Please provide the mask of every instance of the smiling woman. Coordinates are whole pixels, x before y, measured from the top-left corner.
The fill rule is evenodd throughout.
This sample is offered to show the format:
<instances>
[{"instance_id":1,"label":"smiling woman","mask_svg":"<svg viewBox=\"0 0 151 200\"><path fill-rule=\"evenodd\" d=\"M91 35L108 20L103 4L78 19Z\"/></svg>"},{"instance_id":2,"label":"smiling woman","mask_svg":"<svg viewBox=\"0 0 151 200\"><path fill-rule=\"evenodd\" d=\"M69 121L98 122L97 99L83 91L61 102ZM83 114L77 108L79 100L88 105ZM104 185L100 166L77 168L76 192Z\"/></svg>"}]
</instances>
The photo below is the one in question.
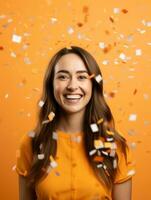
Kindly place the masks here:
<instances>
[{"instance_id":1,"label":"smiling woman","mask_svg":"<svg viewBox=\"0 0 151 200\"><path fill-rule=\"evenodd\" d=\"M39 103L40 107L38 122L34 130L29 132L28 135L24 135L20 143L20 153L17 159L16 171L19 175L20 190L20 200L32 200L30 199L46 200L50 199L55 200L103 200L107 199L122 200L130 200L131 196L132 182L131 178L134 174L131 155L126 140L119 131L116 130L113 116L109 107L107 104L103 95L103 78L99 67L92 55L82 48L73 45L70 49L64 48L57 52L51 59L45 74L43 88L43 93Z\"/></svg>"}]
</instances>

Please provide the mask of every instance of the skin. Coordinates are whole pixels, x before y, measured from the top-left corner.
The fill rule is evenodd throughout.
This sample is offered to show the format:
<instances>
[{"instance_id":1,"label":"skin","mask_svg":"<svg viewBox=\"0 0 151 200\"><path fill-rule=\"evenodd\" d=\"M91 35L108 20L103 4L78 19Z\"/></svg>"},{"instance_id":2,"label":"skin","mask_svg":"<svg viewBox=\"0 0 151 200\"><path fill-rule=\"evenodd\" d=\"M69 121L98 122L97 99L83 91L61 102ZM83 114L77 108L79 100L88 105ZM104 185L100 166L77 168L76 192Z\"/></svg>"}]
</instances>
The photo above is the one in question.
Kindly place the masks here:
<instances>
[{"instance_id":1,"label":"skin","mask_svg":"<svg viewBox=\"0 0 151 200\"><path fill-rule=\"evenodd\" d=\"M60 106L61 112L62 114L58 124L58 130L61 130L70 134L77 132L81 132L83 129L82 125L86 106L91 98L92 92L92 83L88 76L88 72L81 58L77 54L71 53L61 57L55 67L54 80L53 79L54 93L55 100L56 100ZM112 194L112 200L131 200L132 179L120 184L114 184ZM19 175L19 200L36 200L35 190L34 192L31 188L27 188L26 177L25 177ZM79 93L84 95L83 99L79 102L75 104L69 103L65 100L63 95L66 93L75 94ZM86 71L82 72L78 73L78 71ZM63 72L60 70L67 70Z\"/></svg>"}]
</instances>

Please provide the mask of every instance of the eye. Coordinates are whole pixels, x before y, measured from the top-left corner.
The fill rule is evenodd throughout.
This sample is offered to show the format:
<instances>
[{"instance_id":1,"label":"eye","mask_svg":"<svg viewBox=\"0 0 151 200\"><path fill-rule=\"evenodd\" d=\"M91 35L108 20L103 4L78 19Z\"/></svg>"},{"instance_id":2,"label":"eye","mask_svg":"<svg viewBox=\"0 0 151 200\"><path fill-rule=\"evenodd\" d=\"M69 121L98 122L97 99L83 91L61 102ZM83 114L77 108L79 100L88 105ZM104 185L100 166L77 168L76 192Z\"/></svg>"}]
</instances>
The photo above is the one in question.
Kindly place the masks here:
<instances>
[{"instance_id":1,"label":"eye","mask_svg":"<svg viewBox=\"0 0 151 200\"><path fill-rule=\"evenodd\" d=\"M83 79L87 79L87 76L81 75L78 77L83 80Z\"/></svg>"},{"instance_id":2,"label":"eye","mask_svg":"<svg viewBox=\"0 0 151 200\"><path fill-rule=\"evenodd\" d=\"M64 75L60 75L59 77L58 75L58 79L64 80L68 78L68 77Z\"/></svg>"}]
</instances>

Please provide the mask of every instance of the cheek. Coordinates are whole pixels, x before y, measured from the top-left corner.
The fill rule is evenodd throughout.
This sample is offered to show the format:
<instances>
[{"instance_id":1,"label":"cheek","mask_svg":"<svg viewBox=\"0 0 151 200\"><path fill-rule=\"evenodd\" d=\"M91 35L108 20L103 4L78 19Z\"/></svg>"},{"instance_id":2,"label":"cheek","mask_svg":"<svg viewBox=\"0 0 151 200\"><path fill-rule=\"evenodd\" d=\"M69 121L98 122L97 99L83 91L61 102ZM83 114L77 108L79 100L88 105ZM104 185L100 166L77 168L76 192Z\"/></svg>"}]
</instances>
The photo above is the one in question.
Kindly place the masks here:
<instances>
[{"instance_id":1,"label":"cheek","mask_svg":"<svg viewBox=\"0 0 151 200\"><path fill-rule=\"evenodd\" d=\"M53 86L54 90L54 95L57 96L61 94L63 92L64 88L64 84L58 82L54 82L54 88Z\"/></svg>"}]
</instances>

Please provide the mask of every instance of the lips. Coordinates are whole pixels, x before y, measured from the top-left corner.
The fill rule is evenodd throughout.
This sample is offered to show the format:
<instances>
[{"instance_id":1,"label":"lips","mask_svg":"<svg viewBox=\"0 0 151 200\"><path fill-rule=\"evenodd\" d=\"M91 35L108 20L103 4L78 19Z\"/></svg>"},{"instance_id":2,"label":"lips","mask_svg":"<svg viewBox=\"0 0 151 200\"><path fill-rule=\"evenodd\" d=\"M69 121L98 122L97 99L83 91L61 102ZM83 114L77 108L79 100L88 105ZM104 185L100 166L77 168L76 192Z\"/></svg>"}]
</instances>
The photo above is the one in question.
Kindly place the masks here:
<instances>
[{"instance_id":1,"label":"lips","mask_svg":"<svg viewBox=\"0 0 151 200\"><path fill-rule=\"evenodd\" d=\"M82 99L83 95L81 94L66 94L62 95L65 97L66 102L71 103L77 103Z\"/></svg>"}]
</instances>

